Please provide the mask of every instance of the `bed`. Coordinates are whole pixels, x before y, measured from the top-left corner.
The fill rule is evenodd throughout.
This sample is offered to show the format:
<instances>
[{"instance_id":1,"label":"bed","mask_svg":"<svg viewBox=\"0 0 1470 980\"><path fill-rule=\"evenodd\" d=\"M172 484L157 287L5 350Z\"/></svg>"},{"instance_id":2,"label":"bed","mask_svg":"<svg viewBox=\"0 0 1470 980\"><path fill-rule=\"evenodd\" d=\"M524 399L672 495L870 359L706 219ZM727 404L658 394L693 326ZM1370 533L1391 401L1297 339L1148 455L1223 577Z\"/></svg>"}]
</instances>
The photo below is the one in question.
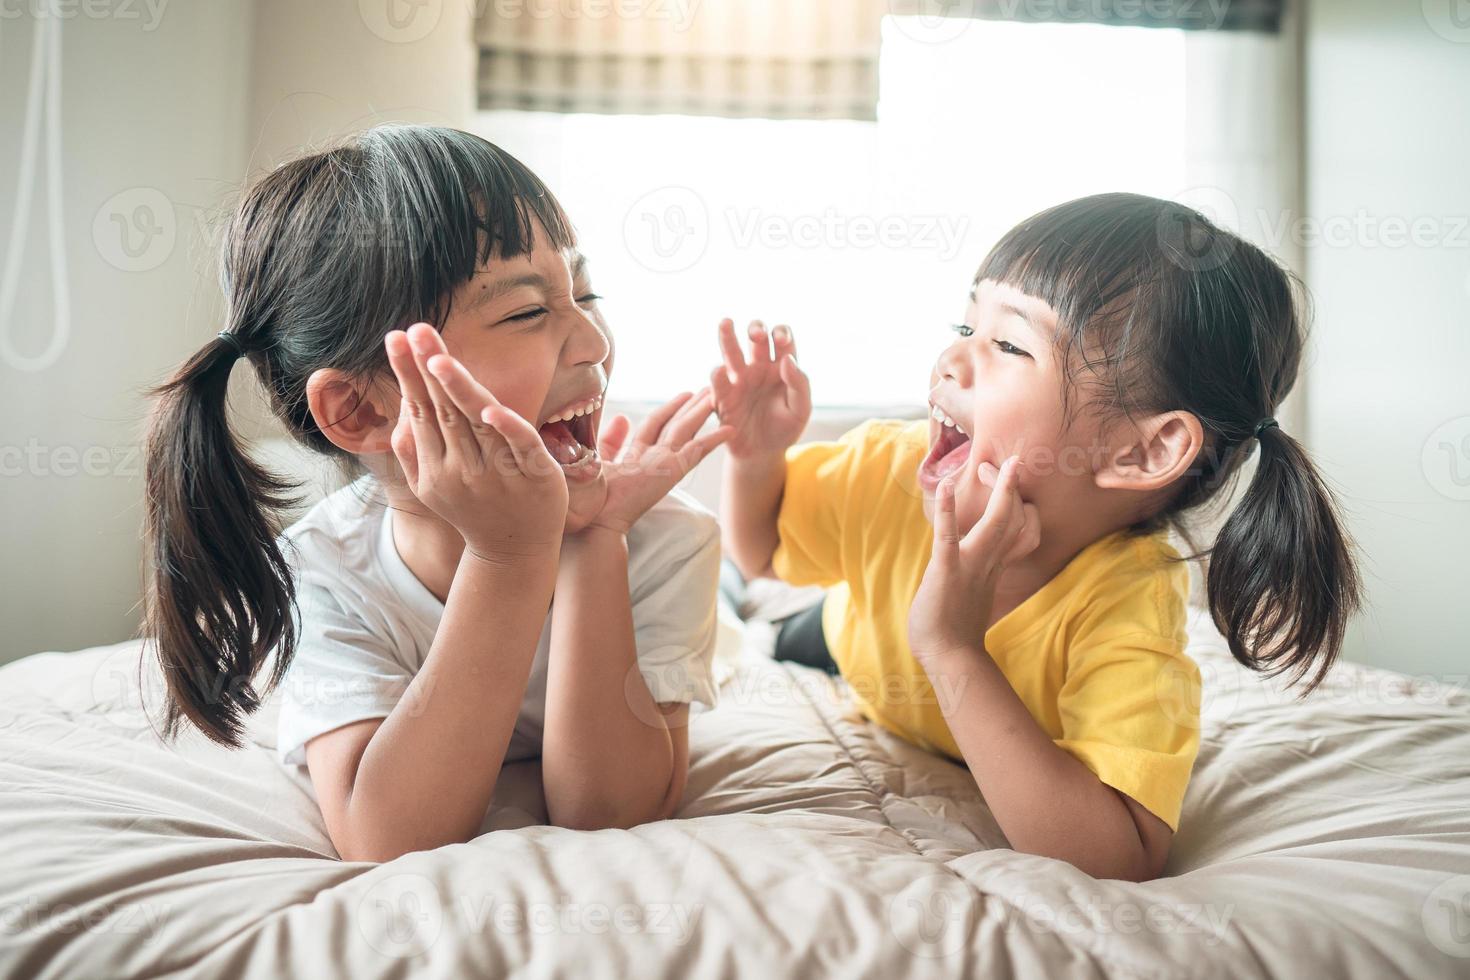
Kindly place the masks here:
<instances>
[{"instance_id":1,"label":"bed","mask_svg":"<svg viewBox=\"0 0 1470 980\"><path fill-rule=\"evenodd\" d=\"M636 977L776 976L1291 977L1470 977L1470 697L1461 689L1346 663L1305 703L1235 666L1206 617L1194 616L1190 644L1207 681L1200 750L1166 877L1147 883L1092 879L1064 863L1011 851L964 769L919 751L862 721L838 682L815 670L771 661L755 631L736 657L722 660L721 706L692 718L689 790L675 819L623 831L577 832L546 826L535 763L510 767L477 839L378 865L337 860L304 775L275 763L268 708L245 749L230 753L195 737L160 743L144 706L156 703L157 679L140 665L138 643L27 657L0 672L0 977L153 976L466 976L507 974Z\"/></svg>"}]
</instances>

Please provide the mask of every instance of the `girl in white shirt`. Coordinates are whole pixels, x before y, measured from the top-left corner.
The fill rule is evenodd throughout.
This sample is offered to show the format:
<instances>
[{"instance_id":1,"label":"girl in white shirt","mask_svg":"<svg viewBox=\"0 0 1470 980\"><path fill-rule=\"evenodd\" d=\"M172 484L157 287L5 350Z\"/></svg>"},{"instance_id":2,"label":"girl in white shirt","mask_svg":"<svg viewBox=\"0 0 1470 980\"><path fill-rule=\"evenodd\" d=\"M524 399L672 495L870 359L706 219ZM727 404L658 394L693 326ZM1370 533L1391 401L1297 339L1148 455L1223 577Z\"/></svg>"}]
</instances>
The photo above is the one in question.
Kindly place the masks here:
<instances>
[{"instance_id":1,"label":"girl in white shirt","mask_svg":"<svg viewBox=\"0 0 1470 980\"><path fill-rule=\"evenodd\" d=\"M148 533L153 561L147 628L168 683L168 731L187 721L221 744L239 745L247 716L272 686L283 685L279 748L284 761L307 765L330 835L342 858L374 860L469 839L479 830L504 761L540 755L550 821L573 828L623 827L672 815L685 788L689 703L714 704L711 676L719 548L714 519L669 490L730 431L697 434L712 412L708 391L682 395L655 411L635 434L622 415L598 429L614 348L568 219L538 177L484 139L449 129L384 126L273 169L247 190L225 234L221 281L228 301L227 327L163 385L147 451ZM282 535L277 513L292 489L245 456L226 421L225 393L238 357L250 359L276 414L298 440L366 472Z\"/></svg>"}]
</instances>

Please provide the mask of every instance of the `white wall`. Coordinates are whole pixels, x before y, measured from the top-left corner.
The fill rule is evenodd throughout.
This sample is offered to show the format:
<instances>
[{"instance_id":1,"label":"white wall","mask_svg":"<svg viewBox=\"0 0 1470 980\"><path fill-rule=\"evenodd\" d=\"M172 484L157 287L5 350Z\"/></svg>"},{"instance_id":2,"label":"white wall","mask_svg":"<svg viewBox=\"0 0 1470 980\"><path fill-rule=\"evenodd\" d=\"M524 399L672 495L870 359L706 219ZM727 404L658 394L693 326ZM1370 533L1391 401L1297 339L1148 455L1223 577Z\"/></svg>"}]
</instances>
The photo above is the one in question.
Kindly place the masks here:
<instances>
[{"instance_id":1,"label":"white wall","mask_svg":"<svg viewBox=\"0 0 1470 980\"><path fill-rule=\"evenodd\" d=\"M0 574L0 662L41 649L66 649L125 638L135 630L140 584L141 465L137 452L144 409L140 391L210 331L218 309L197 220L243 168L250 4L217 1L183 3L139 4L70 4L62 28L62 166L53 172L41 158L15 308L5 324L19 356L0 358L0 506L4 528ZM9 230L16 217L16 183L37 4L8 4L0 29L0 248L9 252ZM34 371L22 365L49 345L53 307L46 205L48 179L59 179L64 213L63 244L70 275L71 334L54 363ZM131 259L114 216L127 223L148 218L161 233L144 239L135 223L129 232Z\"/></svg>"},{"instance_id":2,"label":"white wall","mask_svg":"<svg viewBox=\"0 0 1470 980\"><path fill-rule=\"evenodd\" d=\"M1465 683L1470 661L1470 378L1470 111L1470 21L1453 22L1454 0L1396 3L1379 0L1312 0L1307 9L1307 216L1321 226L1325 239L1306 248L1307 279L1316 301L1316 342L1306 388L1308 441L1342 494L1364 557L1371 602L1352 632L1346 656L1412 673L1440 674ZM1418 221L1421 242L1414 245L1402 228Z\"/></svg>"},{"instance_id":3,"label":"white wall","mask_svg":"<svg viewBox=\"0 0 1470 980\"><path fill-rule=\"evenodd\" d=\"M141 389L157 381L220 328L221 307L214 269L215 227L246 177L297 150L384 120L464 125L472 108L474 57L469 21L474 5L452 1L397 8L411 18L394 24L377 16L390 5L343 0L93 0L64 4L62 78L64 243L70 268L72 334L55 363L34 372L0 357L0 513L4 514L0 570L0 663L41 649L73 649L132 636L140 613L142 489L138 449L146 408ZM37 3L6 3L0 21L0 249L8 249ZM46 348L52 309L45 215L38 211L29 225L16 308L7 326L23 358ZM165 231L130 260L111 217L143 220L139 205L151 206L154 225ZM235 387L248 391L248 370L240 367ZM42 183L34 207L45 203Z\"/></svg>"},{"instance_id":4,"label":"white wall","mask_svg":"<svg viewBox=\"0 0 1470 980\"><path fill-rule=\"evenodd\" d=\"M255 39L251 69L251 113L248 123L252 144L252 168L266 167L300 150L379 123L395 122L466 127L473 109L476 54L471 25L476 4L465 0L430 0L424 3L361 2L357 0L256 0ZM391 9L403 19L390 22L385 14Z\"/></svg>"}]
</instances>

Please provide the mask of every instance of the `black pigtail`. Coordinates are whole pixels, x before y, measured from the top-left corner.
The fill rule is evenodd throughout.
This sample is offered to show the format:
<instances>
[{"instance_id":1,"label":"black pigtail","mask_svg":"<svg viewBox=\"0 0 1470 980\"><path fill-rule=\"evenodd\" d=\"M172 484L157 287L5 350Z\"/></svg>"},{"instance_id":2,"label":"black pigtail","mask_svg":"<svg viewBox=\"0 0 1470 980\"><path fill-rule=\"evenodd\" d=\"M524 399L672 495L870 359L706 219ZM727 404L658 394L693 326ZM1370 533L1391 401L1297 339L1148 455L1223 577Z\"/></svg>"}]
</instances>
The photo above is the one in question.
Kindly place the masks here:
<instances>
[{"instance_id":1,"label":"black pigtail","mask_svg":"<svg viewBox=\"0 0 1470 980\"><path fill-rule=\"evenodd\" d=\"M1361 582L1350 541L1338 515L1336 500L1300 443L1273 425L1259 433L1260 456L1254 477L1223 527L1211 552L1207 589L1210 610L1234 657L1242 664L1272 676L1288 672L1290 685L1312 672L1305 694L1320 684L1340 651L1349 620L1361 604Z\"/></svg>"}]
</instances>

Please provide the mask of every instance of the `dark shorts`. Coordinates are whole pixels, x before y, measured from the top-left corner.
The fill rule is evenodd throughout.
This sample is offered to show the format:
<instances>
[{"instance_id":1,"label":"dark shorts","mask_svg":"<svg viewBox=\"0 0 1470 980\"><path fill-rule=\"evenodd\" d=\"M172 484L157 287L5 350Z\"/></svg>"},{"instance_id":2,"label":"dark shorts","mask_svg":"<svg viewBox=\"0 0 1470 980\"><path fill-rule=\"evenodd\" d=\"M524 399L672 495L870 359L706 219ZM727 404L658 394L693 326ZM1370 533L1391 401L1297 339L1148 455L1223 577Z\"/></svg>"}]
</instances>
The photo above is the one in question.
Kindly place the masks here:
<instances>
[{"instance_id":1,"label":"dark shorts","mask_svg":"<svg viewBox=\"0 0 1470 980\"><path fill-rule=\"evenodd\" d=\"M775 645L774 658L817 668L834 675L840 673L831 656L825 640L822 624L823 601L813 606L782 621Z\"/></svg>"}]
</instances>

